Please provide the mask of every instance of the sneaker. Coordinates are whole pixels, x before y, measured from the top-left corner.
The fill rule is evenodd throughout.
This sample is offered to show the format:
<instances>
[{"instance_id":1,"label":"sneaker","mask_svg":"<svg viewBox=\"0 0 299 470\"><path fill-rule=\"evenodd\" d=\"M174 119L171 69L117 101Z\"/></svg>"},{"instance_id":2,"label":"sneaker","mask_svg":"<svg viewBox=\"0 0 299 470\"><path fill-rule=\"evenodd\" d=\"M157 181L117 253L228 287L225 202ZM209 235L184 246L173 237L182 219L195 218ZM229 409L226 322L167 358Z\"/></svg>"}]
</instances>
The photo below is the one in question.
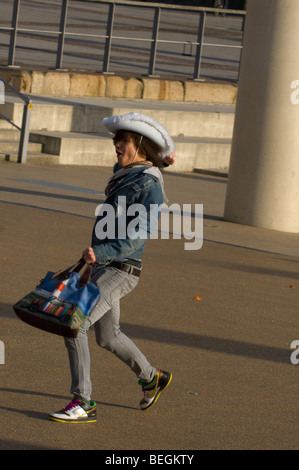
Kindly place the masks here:
<instances>
[{"instance_id":1,"label":"sneaker","mask_svg":"<svg viewBox=\"0 0 299 470\"><path fill-rule=\"evenodd\" d=\"M77 397L74 397L68 405L60 410L61 411L50 413L47 418L54 421L69 423L89 423L96 422L96 402L92 401L88 403L84 401Z\"/></svg>"},{"instance_id":2,"label":"sneaker","mask_svg":"<svg viewBox=\"0 0 299 470\"><path fill-rule=\"evenodd\" d=\"M142 386L142 390L144 394L143 398L140 402L140 406L141 410L147 410L155 404L158 399L161 392L166 389L166 388L170 383L172 378L172 374L168 372L160 370L160 372L158 369L156 375L153 381L149 384L144 384L141 380L137 383Z\"/></svg>"}]
</instances>

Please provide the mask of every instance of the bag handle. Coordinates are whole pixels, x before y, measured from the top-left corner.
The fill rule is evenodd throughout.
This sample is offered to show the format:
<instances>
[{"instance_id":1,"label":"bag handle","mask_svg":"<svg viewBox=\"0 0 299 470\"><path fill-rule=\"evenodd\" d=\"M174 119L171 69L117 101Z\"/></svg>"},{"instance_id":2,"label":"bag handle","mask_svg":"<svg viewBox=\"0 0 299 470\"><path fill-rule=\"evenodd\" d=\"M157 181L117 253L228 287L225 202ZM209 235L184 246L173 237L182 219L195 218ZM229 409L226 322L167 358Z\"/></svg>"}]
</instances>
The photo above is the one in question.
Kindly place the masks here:
<instances>
[{"instance_id":1,"label":"bag handle","mask_svg":"<svg viewBox=\"0 0 299 470\"><path fill-rule=\"evenodd\" d=\"M67 273L72 272L80 272L85 265L86 263L84 259L83 258L79 258L81 259L72 267L67 270Z\"/></svg>"},{"instance_id":2,"label":"bag handle","mask_svg":"<svg viewBox=\"0 0 299 470\"><path fill-rule=\"evenodd\" d=\"M86 263L84 259L80 257L79 261L72 266L64 270L61 270L55 273L50 277L52 278L57 277L60 279L66 279L68 276L70 272L79 272L82 270Z\"/></svg>"},{"instance_id":3,"label":"bag handle","mask_svg":"<svg viewBox=\"0 0 299 470\"><path fill-rule=\"evenodd\" d=\"M61 275L65 278L67 278L70 272L75 272L79 273L84 267L86 264L86 267L83 273L82 273L78 284L80 288L84 287L87 285L91 278L92 266L94 265L90 264L87 264L83 258L81 258L76 264L69 268L63 271L62 271Z\"/></svg>"},{"instance_id":4,"label":"bag handle","mask_svg":"<svg viewBox=\"0 0 299 470\"><path fill-rule=\"evenodd\" d=\"M85 271L83 273L80 278L79 283L79 287L85 287L90 280L91 278L92 266L94 265L90 264L87 264Z\"/></svg>"}]
</instances>

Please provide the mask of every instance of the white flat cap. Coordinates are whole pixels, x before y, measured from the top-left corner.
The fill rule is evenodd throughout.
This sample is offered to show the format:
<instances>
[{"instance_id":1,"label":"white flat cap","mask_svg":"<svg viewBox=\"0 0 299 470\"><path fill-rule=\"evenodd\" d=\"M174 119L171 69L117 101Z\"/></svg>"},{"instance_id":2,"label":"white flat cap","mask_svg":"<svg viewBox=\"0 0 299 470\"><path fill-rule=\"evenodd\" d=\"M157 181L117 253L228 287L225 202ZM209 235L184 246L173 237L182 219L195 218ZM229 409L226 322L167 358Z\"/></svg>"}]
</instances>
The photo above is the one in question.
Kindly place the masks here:
<instances>
[{"instance_id":1,"label":"white flat cap","mask_svg":"<svg viewBox=\"0 0 299 470\"><path fill-rule=\"evenodd\" d=\"M157 122L152 118L146 115L133 112L126 114L103 119L102 124L110 132L115 135L120 130L125 130L135 132L146 137L158 145L161 150L161 158L171 155L174 151L174 144L173 140L163 125Z\"/></svg>"}]
</instances>

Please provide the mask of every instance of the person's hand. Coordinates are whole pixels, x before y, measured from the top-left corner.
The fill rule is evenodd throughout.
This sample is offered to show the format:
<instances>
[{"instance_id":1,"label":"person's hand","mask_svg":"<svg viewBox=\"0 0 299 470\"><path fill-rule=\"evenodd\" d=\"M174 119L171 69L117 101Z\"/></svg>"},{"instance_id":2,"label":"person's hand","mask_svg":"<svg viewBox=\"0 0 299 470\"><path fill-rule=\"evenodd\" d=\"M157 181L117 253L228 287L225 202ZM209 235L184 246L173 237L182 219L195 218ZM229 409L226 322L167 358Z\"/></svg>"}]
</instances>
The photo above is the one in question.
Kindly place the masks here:
<instances>
[{"instance_id":1,"label":"person's hand","mask_svg":"<svg viewBox=\"0 0 299 470\"><path fill-rule=\"evenodd\" d=\"M87 247L82 253L82 256L85 262L89 264L92 264L96 262L96 258L93 249L91 247Z\"/></svg>"},{"instance_id":2,"label":"person's hand","mask_svg":"<svg viewBox=\"0 0 299 470\"><path fill-rule=\"evenodd\" d=\"M175 162L176 156L176 152L174 151L171 155L164 157L163 160L166 164L171 165L173 165Z\"/></svg>"}]
</instances>

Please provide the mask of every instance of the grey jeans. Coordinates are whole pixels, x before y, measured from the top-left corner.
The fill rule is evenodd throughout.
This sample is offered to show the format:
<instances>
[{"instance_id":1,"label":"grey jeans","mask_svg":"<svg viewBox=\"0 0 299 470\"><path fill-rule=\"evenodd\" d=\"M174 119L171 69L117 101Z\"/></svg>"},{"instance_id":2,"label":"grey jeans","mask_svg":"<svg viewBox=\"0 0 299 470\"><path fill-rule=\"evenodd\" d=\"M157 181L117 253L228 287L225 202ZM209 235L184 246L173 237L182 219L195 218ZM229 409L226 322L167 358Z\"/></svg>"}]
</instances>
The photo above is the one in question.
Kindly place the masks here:
<instances>
[{"instance_id":1,"label":"grey jeans","mask_svg":"<svg viewBox=\"0 0 299 470\"><path fill-rule=\"evenodd\" d=\"M92 275L92 282L96 283L100 289L101 295L98 305L80 328L77 338L64 338L68 352L70 364L71 378L71 394L75 394L86 401L91 401L92 386L90 375L90 356L88 342L88 331L91 326L94 325L97 344L102 347L112 352L120 359L129 366L139 379L143 381L152 381L157 370L152 367L143 354L137 347L120 329L119 321L120 319L120 299L138 285L139 277L130 274L113 267L106 267L95 270Z\"/></svg>"}]
</instances>

